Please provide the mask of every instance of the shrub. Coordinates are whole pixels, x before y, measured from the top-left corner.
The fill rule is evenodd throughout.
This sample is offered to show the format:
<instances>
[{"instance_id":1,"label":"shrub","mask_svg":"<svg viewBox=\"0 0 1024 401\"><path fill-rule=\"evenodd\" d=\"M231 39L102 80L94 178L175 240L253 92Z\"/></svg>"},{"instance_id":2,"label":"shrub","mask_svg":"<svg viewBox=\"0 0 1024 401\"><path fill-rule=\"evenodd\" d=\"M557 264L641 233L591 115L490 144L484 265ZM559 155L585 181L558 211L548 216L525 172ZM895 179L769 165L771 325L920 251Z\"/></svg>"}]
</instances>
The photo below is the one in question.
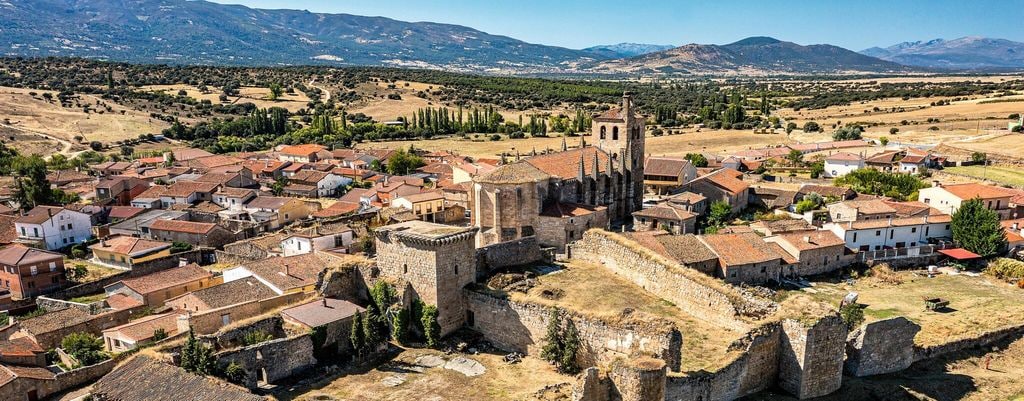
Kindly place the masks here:
<instances>
[{"instance_id":1,"label":"shrub","mask_svg":"<svg viewBox=\"0 0 1024 401\"><path fill-rule=\"evenodd\" d=\"M997 258L988 263L988 267L985 269L985 273L1004 280L1017 280L1024 279L1024 262L1008 258Z\"/></svg>"},{"instance_id":2,"label":"shrub","mask_svg":"<svg viewBox=\"0 0 1024 401\"><path fill-rule=\"evenodd\" d=\"M437 321L438 313L437 307L432 305L423 305L422 312L421 323L423 327L424 335L428 347L434 348L439 344L440 338L440 327Z\"/></svg>"},{"instance_id":3,"label":"shrub","mask_svg":"<svg viewBox=\"0 0 1024 401\"><path fill-rule=\"evenodd\" d=\"M110 358L107 354L103 352L104 345L102 340L91 334L79 332L70 334L62 339L61 343L61 347L66 352L74 357L83 366L90 366Z\"/></svg>"},{"instance_id":4,"label":"shrub","mask_svg":"<svg viewBox=\"0 0 1024 401\"><path fill-rule=\"evenodd\" d=\"M232 362L224 368L223 375L227 380L233 383L237 384L241 384L245 381L246 373L243 367L235 362Z\"/></svg>"},{"instance_id":5,"label":"shrub","mask_svg":"<svg viewBox=\"0 0 1024 401\"><path fill-rule=\"evenodd\" d=\"M862 307L856 303L844 304L840 309L840 317L846 325L849 330L853 330L861 324L864 320L864 312Z\"/></svg>"},{"instance_id":6,"label":"shrub","mask_svg":"<svg viewBox=\"0 0 1024 401\"><path fill-rule=\"evenodd\" d=\"M247 332L242 338L242 343L246 346L254 345L265 342L274 339L272 335L266 332L261 330Z\"/></svg>"},{"instance_id":7,"label":"shrub","mask_svg":"<svg viewBox=\"0 0 1024 401\"><path fill-rule=\"evenodd\" d=\"M167 338L169 336L163 328L159 328L155 330L154 330L152 338L153 341L159 341Z\"/></svg>"}]
</instances>

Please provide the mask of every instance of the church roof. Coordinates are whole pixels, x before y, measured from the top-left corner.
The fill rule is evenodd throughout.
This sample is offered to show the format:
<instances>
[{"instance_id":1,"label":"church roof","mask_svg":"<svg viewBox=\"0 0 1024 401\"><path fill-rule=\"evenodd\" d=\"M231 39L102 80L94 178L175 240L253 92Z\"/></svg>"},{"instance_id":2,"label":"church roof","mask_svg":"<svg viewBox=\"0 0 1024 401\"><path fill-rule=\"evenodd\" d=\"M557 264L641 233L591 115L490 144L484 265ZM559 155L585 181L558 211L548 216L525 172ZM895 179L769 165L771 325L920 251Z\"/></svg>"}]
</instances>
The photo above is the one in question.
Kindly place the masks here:
<instances>
[{"instance_id":1,"label":"church roof","mask_svg":"<svg viewBox=\"0 0 1024 401\"><path fill-rule=\"evenodd\" d=\"M496 184L514 184L534 182L548 179L549 175L540 170L529 163L523 162L515 162L517 163L506 164L499 167L487 174L476 178L476 182Z\"/></svg>"},{"instance_id":2,"label":"church roof","mask_svg":"<svg viewBox=\"0 0 1024 401\"><path fill-rule=\"evenodd\" d=\"M598 160L597 167L599 173L607 173L609 156L607 152L596 147L589 146L582 148L578 148L565 151L530 157L524 161L535 167L541 171L551 176L565 179L570 178L576 178L579 174L581 158L581 154L584 167L584 175L589 176L593 176L594 166L594 158L596 154Z\"/></svg>"}]
</instances>

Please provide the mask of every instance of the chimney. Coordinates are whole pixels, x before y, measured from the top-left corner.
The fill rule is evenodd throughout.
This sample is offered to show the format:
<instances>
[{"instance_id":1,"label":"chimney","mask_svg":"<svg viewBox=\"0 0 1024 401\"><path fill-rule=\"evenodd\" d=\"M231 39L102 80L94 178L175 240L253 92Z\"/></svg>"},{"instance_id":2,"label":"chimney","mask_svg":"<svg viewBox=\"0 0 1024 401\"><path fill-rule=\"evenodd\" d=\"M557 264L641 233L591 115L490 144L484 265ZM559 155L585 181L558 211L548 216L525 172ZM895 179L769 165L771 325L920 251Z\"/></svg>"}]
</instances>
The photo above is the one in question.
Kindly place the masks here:
<instances>
[{"instance_id":1,"label":"chimney","mask_svg":"<svg viewBox=\"0 0 1024 401\"><path fill-rule=\"evenodd\" d=\"M185 258L179 258L179 261L178 266L181 267L188 265L188 260Z\"/></svg>"},{"instance_id":2,"label":"chimney","mask_svg":"<svg viewBox=\"0 0 1024 401\"><path fill-rule=\"evenodd\" d=\"M810 243L811 241L811 237L809 235L805 235L804 237L803 235L803 241L806 243Z\"/></svg>"},{"instance_id":3,"label":"chimney","mask_svg":"<svg viewBox=\"0 0 1024 401\"><path fill-rule=\"evenodd\" d=\"M323 298L322 299L322 306L326 308L328 307L327 301L326 298L327 297Z\"/></svg>"},{"instance_id":4,"label":"chimney","mask_svg":"<svg viewBox=\"0 0 1024 401\"><path fill-rule=\"evenodd\" d=\"M932 185L933 183L933 187L936 187L941 188L942 186L941 182L938 180L933 180Z\"/></svg>"},{"instance_id":5,"label":"chimney","mask_svg":"<svg viewBox=\"0 0 1024 401\"><path fill-rule=\"evenodd\" d=\"M622 105L623 119L627 119L631 114L631 98L632 94L628 91L623 93Z\"/></svg>"},{"instance_id":6,"label":"chimney","mask_svg":"<svg viewBox=\"0 0 1024 401\"><path fill-rule=\"evenodd\" d=\"M1011 227L1011 230L1014 231L1019 231L1019 224L1018 222L1014 222Z\"/></svg>"},{"instance_id":7,"label":"chimney","mask_svg":"<svg viewBox=\"0 0 1024 401\"><path fill-rule=\"evenodd\" d=\"M290 268L288 263L284 264L285 271L284 272L286 276L291 276L290 273Z\"/></svg>"}]
</instances>

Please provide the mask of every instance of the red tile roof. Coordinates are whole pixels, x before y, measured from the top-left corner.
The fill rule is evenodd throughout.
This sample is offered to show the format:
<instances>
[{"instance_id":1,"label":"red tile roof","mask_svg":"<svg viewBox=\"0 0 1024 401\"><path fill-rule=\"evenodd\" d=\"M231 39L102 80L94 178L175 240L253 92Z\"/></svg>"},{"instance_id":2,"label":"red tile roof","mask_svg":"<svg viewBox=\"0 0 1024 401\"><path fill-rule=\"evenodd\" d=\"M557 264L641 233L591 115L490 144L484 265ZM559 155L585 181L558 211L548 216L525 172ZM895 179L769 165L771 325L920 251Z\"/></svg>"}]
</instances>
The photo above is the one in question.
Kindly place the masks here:
<instances>
[{"instance_id":1,"label":"red tile roof","mask_svg":"<svg viewBox=\"0 0 1024 401\"><path fill-rule=\"evenodd\" d=\"M166 242L150 240L120 235L116 235L107 238L89 247L89 249L133 256L139 256L158 251L170 247L172 244Z\"/></svg>"},{"instance_id":2,"label":"red tile roof","mask_svg":"<svg viewBox=\"0 0 1024 401\"><path fill-rule=\"evenodd\" d=\"M860 161L864 159L861 156L856 154L845 152L839 152L828 156L825 160L828 161Z\"/></svg>"},{"instance_id":3,"label":"red tile roof","mask_svg":"<svg viewBox=\"0 0 1024 401\"><path fill-rule=\"evenodd\" d=\"M343 320L351 317L358 313L362 313L365 309L348 301L331 298L322 298L297 306L285 309L280 312L283 317L296 321L303 324L308 327L313 328L323 326L327 324Z\"/></svg>"},{"instance_id":4,"label":"red tile roof","mask_svg":"<svg viewBox=\"0 0 1024 401\"><path fill-rule=\"evenodd\" d=\"M607 208L603 206L596 206L580 204L556 202L552 202L545 205L540 215L550 217L572 217L588 215L590 214L604 212Z\"/></svg>"},{"instance_id":5,"label":"red tile roof","mask_svg":"<svg viewBox=\"0 0 1024 401\"><path fill-rule=\"evenodd\" d=\"M20 338L16 338L5 341L0 341L0 356L19 357L28 357L47 352L35 341L29 337L22 337Z\"/></svg>"},{"instance_id":6,"label":"red tile roof","mask_svg":"<svg viewBox=\"0 0 1024 401\"><path fill-rule=\"evenodd\" d=\"M579 174L581 160L583 164L584 176L593 176L595 155L597 159L597 169L599 173L607 173L609 154L593 146L589 146L584 148L580 148L527 158L525 161L544 173L556 177L566 179L576 178Z\"/></svg>"},{"instance_id":7,"label":"red tile roof","mask_svg":"<svg viewBox=\"0 0 1024 401\"><path fill-rule=\"evenodd\" d=\"M708 235L701 237L702 241L709 246L718 257L724 266L732 266L766 262L782 258L771 249L756 233L741 233L739 234L722 234Z\"/></svg>"},{"instance_id":8,"label":"red tile roof","mask_svg":"<svg viewBox=\"0 0 1024 401\"><path fill-rule=\"evenodd\" d=\"M0 248L0 264L12 266L18 266L22 264L30 264L62 259L63 255L58 253L40 249L27 247L19 244L14 244Z\"/></svg>"},{"instance_id":9,"label":"red tile roof","mask_svg":"<svg viewBox=\"0 0 1024 401\"><path fill-rule=\"evenodd\" d=\"M104 330L103 333L109 333L118 332L123 337L132 340L137 343L143 341L151 339L156 331L162 329L168 336L172 336L178 333L178 317L184 313L179 312L168 313L148 316L138 319L123 325Z\"/></svg>"},{"instance_id":10,"label":"red tile roof","mask_svg":"<svg viewBox=\"0 0 1024 401\"><path fill-rule=\"evenodd\" d=\"M749 187L749 185L743 181L737 178L742 176L741 172L731 169L721 169L709 174L698 178L698 180L705 180L731 193L736 194L746 191Z\"/></svg>"},{"instance_id":11,"label":"red tile roof","mask_svg":"<svg viewBox=\"0 0 1024 401\"><path fill-rule=\"evenodd\" d=\"M845 241L830 231L826 230L819 230L815 231L810 231L786 233L778 236L778 239L791 245L801 251L831 247L845 246Z\"/></svg>"},{"instance_id":12,"label":"red tile roof","mask_svg":"<svg viewBox=\"0 0 1024 401\"><path fill-rule=\"evenodd\" d=\"M682 158L658 157L648 157L645 163L644 174L651 175L681 177L685 174L685 169L691 163L687 160Z\"/></svg>"},{"instance_id":13,"label":"red tile roof","mask_svg":"<svg viewBox=\"0 0 1024 401\"><path fill-rule=\"evenodd\" d=\"M295 145L287 146L283 147L280 151L281 154L293 156L307 156L321 151L326 150L326 147L320 145L314 144L303 144L301 145Z\"/></svg>"},{"instance_id":14,"label":"red tile roof","mask_svg":"<svg viewBox=\"0 0 1024 401\"><path fill-rule=\"evenodd\" d=\"M108 215L109 218L118 219L127 219L135 216L147 210L148 209L135 207L125 206L112 206L110 211Z\"/></svg>"},{"instance_id":15,"label":"red tile roof","mask_svg":"<svg viewBox=\"0 0 1024 401\"><path fill-rule=\"evenodd\" d=\"M216 227L216 223L207 223L176 220L161 219L153 222L150 226L150 230L158 230L199 234L207 234Z\"/></svg>"},{"instance_id":16,"label":"red tile roof","mask_svg":"<svg viewBox=\"0 0 1024 401\"><path fill-rule=\"evenodd\" d=\"M129 278L121 280L124 285L140 294L148 294L193 282L196 281L213 277L212 273L193 263L185 266L177 267L152 273L144 276Z\"/></svg>"},{"instance_id":17,"label":"red tile roof","mask_svg":"<svg viewBox=\"0 0 1024 401\"><path fill-rule=\"evenodd\" d=\"M1015 194L1010 190L1004 188L976 183L965 183L961 184L951 184L942 186L941 188L963 200L967 200L975 198L987 199L1006 198L1013 197Z\"/></svg>"}]
</instances>

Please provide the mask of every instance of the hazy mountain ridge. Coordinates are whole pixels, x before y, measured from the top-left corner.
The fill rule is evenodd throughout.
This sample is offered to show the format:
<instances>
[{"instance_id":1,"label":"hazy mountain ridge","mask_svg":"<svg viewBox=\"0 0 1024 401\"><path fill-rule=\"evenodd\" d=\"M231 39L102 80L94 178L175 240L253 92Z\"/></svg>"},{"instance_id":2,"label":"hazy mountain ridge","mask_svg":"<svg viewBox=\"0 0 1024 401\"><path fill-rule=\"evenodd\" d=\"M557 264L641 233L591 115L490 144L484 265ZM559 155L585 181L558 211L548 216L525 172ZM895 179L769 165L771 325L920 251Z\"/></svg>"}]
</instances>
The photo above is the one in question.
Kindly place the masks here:
<instances>
[{"instance_id":1,"label":"hazy mountain ridge","mask_svg":"<svg viewBox=\"0 0 1024 401\"><path fill-rule=\"evenodd\" d=\"M907 71L907 67L831 45L810 45L804 46L767 37L751 37L730 44L719 45L690 44L667 50L625 59L600 61L590 66L594 71L629 73L682 73L701 74L740 73L763 74L809 73L882 72Z\"/></svg>"},{"instance_id":2,"label":"hazy mountain ridge","mask_svg":"<svg viewBox=\"0 0 1024 401\"><path fill-rule=\"evenodd\" d=\"M979 69L1002 68L1017 69L1024 68L1024 43L1003 39L969 36L951 40L935 39L924 41L903 42L885 48L875 47L863 50L859 53L907 65L935 68L962 69Z\"/></svg>"},{"instance_id":3,"label":"hazy mountain ridge","mask_svg":"<svg viewBox=\"0 0 1024 401\"><path fill-rule=\"evenodd\" d=\"M426 22L411 23L380 17L369 17L341 14L324 14L292 10L267 10L199 1L167 0L9 0L0 4L0 9L5 15L0 27L0 53L11 55L44 56L76 56L134 62L193 64L264 65L333 64L410 66L478 71L530 71L561 70L582 62L594 61L596 56L585 51L533 44L461 26Z\"/></svg>"},{"instance_id":4,"label":"hazy mountain ridge","mask_svg":"<svg viewBox=\"0 0 1024 401\"><path fill-rule=\"evenodd\" d=\"M586 48L581 50L588 52L593 53L604 58L620 58L633 57L645 54L672 49L677 46L671 45L645 44L624 42L610 45L599 45Z\"/></svg>"}]
</instances>

